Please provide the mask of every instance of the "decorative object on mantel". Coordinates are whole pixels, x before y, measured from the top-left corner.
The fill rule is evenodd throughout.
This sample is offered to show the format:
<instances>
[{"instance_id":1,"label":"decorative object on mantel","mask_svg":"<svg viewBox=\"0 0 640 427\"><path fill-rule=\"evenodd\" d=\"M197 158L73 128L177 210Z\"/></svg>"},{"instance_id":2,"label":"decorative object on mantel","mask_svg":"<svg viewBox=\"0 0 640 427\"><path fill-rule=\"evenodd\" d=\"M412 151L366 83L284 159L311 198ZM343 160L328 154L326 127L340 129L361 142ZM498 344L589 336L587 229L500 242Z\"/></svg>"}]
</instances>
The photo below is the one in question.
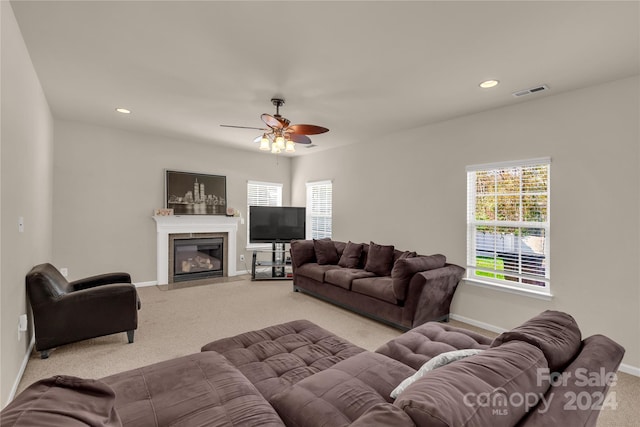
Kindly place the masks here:
<instances>
[{"instance_id":1,"label":"decorative object on mantel","mask_svg":"<svg viewBox=\"0 0 640 427\"><path fill-rule=\"evenodd\" d=\"M174 214L174 210L173 209L163 208L158 208L154 210L154 215L157 216L170 216Z\"/></svg>"},{"instance_id":2,"label":"decorative object on mantel","mask_svg":"<svg viewBox=\"0 0 640 427\"><path fill-rule=\"evenodd\" d=\"M166 192L165 199L166 207L173 210L175 215L225 215L226 211L226 176L212 175L166 170L165 173L165 184Z\"/></svg>"},{"instance_id":3,"label":"decorative object on mantel","mask_svg":"<svg viewBox=\"0 0 640 427\"><path fill-rule=\"evenodd\" d=\"M240 215L240 211L237 209L229 207L226 211L226 216L229 217L239 217Z\"/></svg>"},{"instance_id":4,"label":"decorative object on mantel","mask_svg":"<svg viewBox=\"0 0 640 427\"><path fill-rule=\"evenodd\" d=\"M276 108L276 115L272 115L265 113L261 115L261 119L267 126L267 128L263 128L229 125L220 125L226 127L261 130L265 133L253 140L260 143L259 149L265 151L270 151L274 154L278 154L284 151L288 153L295 153L295 143L306 144L311 144L311 139L306 135L314 135L328 132L330 130L321 126L306 124L297 124L291 125L289 120L283 117L279 113L279 109L286 101L282 98L275 97L270 100Z\"/></svg>"}]
</instances>

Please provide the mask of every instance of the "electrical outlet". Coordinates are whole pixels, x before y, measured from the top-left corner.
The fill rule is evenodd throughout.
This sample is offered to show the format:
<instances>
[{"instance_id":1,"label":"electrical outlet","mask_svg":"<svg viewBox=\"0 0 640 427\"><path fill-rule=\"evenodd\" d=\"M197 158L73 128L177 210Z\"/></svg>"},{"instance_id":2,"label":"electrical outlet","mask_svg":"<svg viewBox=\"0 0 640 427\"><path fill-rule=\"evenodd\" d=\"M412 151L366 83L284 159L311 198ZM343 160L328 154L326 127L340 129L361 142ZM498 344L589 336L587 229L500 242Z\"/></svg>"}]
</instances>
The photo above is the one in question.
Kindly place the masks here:
<instances>
[{"instance_id":1,"label":"electrical outlet","mask_svg":"<svg viewBox=\"0 0 640 427\"><path fill-rule=\"evenodd\" d=\"M246 255L242 254L240 256L240 261L245 261L245 256Z\"/></svg>"},{"instance_id":2,"label":"electrical outlet","mask_svg":"<svg viewBox=\"0 0 640 427\"><path fill-rule=\"evenodd\" d=\"M60 267L60 272L63 277L67 278L68 276L68 268L63 268L65 267L61 268Z\"/></svg>"},{"instance_id":3,"label":"electrical outlet","mask_svg":"<svg viewBox=\"0 0 640 427\"><path fill-rule=\"evenodd\" d=\"M18 341L20 341L22 336L22 333L27 331L27 314L23 314L19 316L18 327Z\"/></svg>"}]
</instances>

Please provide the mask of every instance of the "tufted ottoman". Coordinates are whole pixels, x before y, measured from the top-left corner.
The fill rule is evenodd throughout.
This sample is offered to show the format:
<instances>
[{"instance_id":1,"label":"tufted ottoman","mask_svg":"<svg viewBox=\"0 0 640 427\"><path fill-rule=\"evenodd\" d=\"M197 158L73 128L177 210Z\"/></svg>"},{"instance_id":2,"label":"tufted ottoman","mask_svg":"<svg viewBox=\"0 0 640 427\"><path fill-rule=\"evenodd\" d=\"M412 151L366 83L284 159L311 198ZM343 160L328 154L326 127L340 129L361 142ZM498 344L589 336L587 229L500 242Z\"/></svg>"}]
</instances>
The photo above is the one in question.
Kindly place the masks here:
<instances>
[{"instance_id":1,"label":"tufted ottoman","mask_svg":"<svg viewBox=\"0 0 640 427\"><path fill-rule=\"evenodd\" d=\"M211 342L202 347L203 352L214 351L224 356L258 389L265 399L269 400L276 394L289 388L301 380L326 369L345 359L365 351L365 350L307 320L297 320Z\"/></svg>"},{"instance_id":2,"label":"tufted ottoman","mask_svg":"<svg viewBox=\"0 0 640 427\"><path fill-rule=\"evenodd\" d=\"M417 370L430 359L442 353L462 349L488 349L493 340L481 334L442 323L428 322L409 331L392 340L378 348L376 352L401 362Z\"/></svg>"}]
</instances>

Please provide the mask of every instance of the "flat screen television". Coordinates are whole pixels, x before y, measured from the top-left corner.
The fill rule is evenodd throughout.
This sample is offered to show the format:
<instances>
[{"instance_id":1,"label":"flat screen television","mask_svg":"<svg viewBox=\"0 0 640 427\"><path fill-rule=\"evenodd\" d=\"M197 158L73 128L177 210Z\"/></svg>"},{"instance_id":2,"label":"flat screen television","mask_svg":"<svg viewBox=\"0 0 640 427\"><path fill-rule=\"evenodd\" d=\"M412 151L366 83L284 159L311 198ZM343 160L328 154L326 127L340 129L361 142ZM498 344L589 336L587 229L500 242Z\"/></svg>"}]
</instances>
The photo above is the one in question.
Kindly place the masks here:
<instances>
[{"instance_id":1,"label":"flat screen television","mask_svg":"<svg viewBox=\"0 0 640 427\"><path fill-rule=\"evenodd\" d=\"M295 239L305 239L306 235L306 209L303 207L284 207L262 206L249 206L249 239L250 243L267 243L288 242Z\"/></svg>"}]
</instances>

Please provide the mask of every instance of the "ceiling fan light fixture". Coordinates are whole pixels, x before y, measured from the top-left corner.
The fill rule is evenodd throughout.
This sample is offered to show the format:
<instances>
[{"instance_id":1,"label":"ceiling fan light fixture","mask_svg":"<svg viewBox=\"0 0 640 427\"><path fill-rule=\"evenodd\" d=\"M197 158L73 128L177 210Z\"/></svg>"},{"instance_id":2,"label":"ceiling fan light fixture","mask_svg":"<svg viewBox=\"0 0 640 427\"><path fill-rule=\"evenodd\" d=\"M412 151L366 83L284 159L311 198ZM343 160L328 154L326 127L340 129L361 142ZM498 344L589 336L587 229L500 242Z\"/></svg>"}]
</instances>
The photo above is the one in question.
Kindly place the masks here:
<instances>
[{"instance_id":1,"label":"ceiling fan light fixture","mask_svg":"<svg viewBox=\"0 0 640 427\"><path fill-rule=\"evenodd\" d=\"M263 151L269 151L274 154L278 154L282 152L295 153L295 145L298 144L308 145L313 143L307 135L315 135L329 132L328 128L311 124L291 124L290 120L281 115L279 109L286 102L281 98L272 98L271 101L276 108L275 116L264 112L260 117L264 124L264 127L241 126L221 124L220 126L225 127L245 129L253 129L262 131L264 134L253 139L254 143L259 143L259 149Z\"/></svg>"},{"instance_id":2,"label":"ceiling fan light fixture","mask_svg":"<svg viewBox=\"0 0 640 427\"><path fill-rule=\"evenodd\" d=\"M295 152L295 142L290 140L287 140L286 143L286 147L285 151L289 153L291 153Z\"/></svg>"},{"instance_id":3,"label":"ceiling fan light fixture","mask_svg":"<svg viewBox=\"0 0 640 427\"><path fill-rule=\"evenodd\" d=\"M261 137L259 149L264 151L268 151L271 150L270 143L270 142L266 134L263 134L262 139Z\"/></svg>"}]
</instances>

